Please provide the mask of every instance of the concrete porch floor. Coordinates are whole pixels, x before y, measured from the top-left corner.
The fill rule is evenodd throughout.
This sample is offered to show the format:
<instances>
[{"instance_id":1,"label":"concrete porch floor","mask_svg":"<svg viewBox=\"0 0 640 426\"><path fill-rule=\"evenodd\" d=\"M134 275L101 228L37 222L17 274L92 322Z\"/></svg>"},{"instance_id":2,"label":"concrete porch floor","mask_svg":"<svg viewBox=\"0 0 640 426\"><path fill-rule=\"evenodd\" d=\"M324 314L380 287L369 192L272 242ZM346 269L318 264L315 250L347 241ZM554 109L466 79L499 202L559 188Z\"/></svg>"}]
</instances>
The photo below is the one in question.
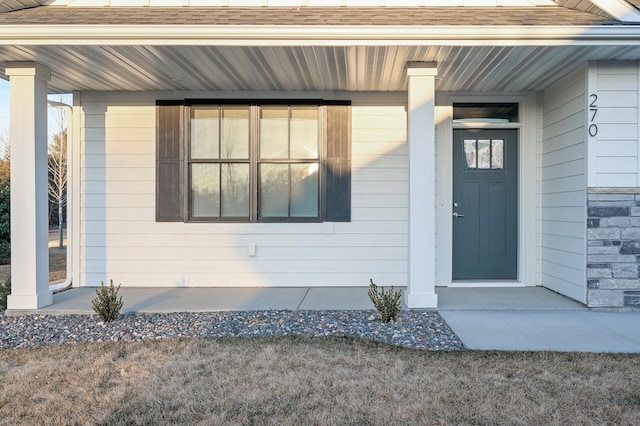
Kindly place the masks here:
<instances>
[{"instance_id":1,"label":"concrete porch floor","mask_svg":"<svg viewBox=\"0 0 640 426\"><path fill-rule=\"evenodd\" d=\"M319 288L297 287L275 288L155 288L129 287L120 289L119 293L123 299L125 313L158 313L191 311L195 312L237 310L266 310L270 309L291 310L371 310L373 306L367 294L368 287L325 287ZM584 305L541 287L501 288L451 288L437 287L436 291L439 299L438 311L479 310L487 311L500 310L588 310ZM27 312L11 312L12 314L27 313L50 314L93 314L91 302L96 296L96 288L86 287L71 289L53 296L53 304L35 311Z\"/></svg>"},{"instance_id":2,"label":"concrete porch floor","mask_svg":"<svg viewBox=\"0 0 640 426\"><path fill-rule=\"evenodd\" d=\"M536 350L640 353L640 312L610 312L594 311L577 302L542 287L500 288L440 288L436 289L439 300L438 312L469 349L494 350ZM150 313L219 311L230 310L368 310L373 308L367 294L368 287L319 288L124 288L120 290L124 303L124 312ZM93 314L90 301L96 297L95 288L81 288L69 290L53 296L54 304L36 311L26 312L6 312L10 315L24 313L47 314Z\"/></svg>"}]
</instances>

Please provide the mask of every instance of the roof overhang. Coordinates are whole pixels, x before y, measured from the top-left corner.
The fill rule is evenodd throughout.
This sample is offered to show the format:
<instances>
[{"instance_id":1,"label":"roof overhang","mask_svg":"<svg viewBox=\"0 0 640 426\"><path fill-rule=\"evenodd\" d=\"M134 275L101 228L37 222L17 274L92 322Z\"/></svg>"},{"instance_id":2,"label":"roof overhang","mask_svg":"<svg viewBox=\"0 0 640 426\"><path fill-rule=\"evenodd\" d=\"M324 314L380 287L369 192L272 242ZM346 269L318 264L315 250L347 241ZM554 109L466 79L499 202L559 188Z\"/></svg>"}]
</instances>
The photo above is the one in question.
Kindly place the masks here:
<instances>
[{"instance_id":1,"label":"roof overhang","mask_svg":"<svg viewBox=\"0 0 640 426\"><path fill-rule=\"evenodd\" d=\"M80 26L49 25L33 26L8 25L0 27L0 45L74 45L78 46L117 45L167 45L177 46L181 45L262 46L305 46L396 45L452 45L467 46L480 45L503 46L550 46L572 44L591 45L640 44L640 25L575 26L392 26L275 26L271 25L249 26L161 25L147 26L125 25L102 25Z\"/></svg>"},{"instance_id":2,"label":"roof overhang","mask_svg":"<svg viewBox=\"0 0 640 426\"><path fill-rule=\"evenodd\" d=\"M533 91L542 90L590 60L640 60L640 46L592 45L515 46L396 45L308 46L154 46L148 45L96 46L0 46L0 57L7 61L34 61L51 68L50 91L55 92L68 92L76 90L121 91L232 91L255 92L300 91L406 91L406 63L411 62L437 62L438 68L437 91Z\"/></svg>"},{"instance_id":3,"label":"roof overhang","mask_svg":"<svg viewBox=\"0 0 640 426\"><path fill-rule=\"evenodd\" d=\"M35 61L52 69L51 91L60 92L79 90L193 90L238 91L389 91L406 90L406 62L437 62L439 73L437 90L464 91L514 91L541 90L589 60L640 60L640 25L628 25L612 22L608 18L580 15L575 19L599 23L595 25L419 25L392 25L394 18L399 22L405 17L397 9L391 22L373 25L357 25L341 22L337 25L257 24L159 24L151 22L143 25L38 23L47 21L46 7L42 7L37 19L28 24L0 24L0 61ZM180 10L171 12L196 20L199 15ZM513 21L528 20L527 11L520 11ZM433 19L423 9L411 9L420 12L423 19ZM239 19L226 8L227 20ZM560 18L574 20L573 12ZM467 7L464 19L473 19ZM33 16L27 11L16 12L23 16ZM545 19L554 19L547 9ZM308 19L294 12L296 19ZM282 19L272 14L269 19ZM159 15L152 19L168 19Z\"/></svg>"}]
</instances>

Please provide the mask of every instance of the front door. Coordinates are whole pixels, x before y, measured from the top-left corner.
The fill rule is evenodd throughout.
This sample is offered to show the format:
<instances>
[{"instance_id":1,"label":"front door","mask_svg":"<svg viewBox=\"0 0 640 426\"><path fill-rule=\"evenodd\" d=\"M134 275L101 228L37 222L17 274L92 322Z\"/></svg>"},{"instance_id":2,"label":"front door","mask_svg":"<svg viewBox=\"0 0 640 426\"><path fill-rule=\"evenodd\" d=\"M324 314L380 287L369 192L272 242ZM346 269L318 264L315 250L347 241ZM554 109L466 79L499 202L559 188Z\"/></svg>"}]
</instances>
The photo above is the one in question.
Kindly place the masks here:
<instances>
[{"instance_id":1,"label":"front door","mask_svg":"<svg viewBox=\"0 0 640 426\"><path fill-rule=\"evenodd\" d=\"M517 129L455 129L453 135L454 148L453 153L453 269L452 274L453 280L517 280L517 267L518 227L517 218L518 190L517 175L518 151Z\"/></svg>"}]
</instances>

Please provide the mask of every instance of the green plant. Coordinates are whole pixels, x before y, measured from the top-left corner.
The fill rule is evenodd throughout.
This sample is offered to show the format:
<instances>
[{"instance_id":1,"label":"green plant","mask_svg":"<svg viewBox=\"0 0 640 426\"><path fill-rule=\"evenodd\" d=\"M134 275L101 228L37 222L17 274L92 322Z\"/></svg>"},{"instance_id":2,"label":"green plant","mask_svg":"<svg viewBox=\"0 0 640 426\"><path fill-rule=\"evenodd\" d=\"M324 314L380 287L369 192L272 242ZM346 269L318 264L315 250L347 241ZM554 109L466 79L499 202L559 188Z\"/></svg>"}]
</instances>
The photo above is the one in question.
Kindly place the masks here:
<instances>
[{"instance_id":1,"label":"green plant","mask_svg":"<svg viewBox=\"0 0 640 426\"><path fill-rule=\"evenodd\" d=\"M11 255L10 250L10 192L9 183L0 181L0 264L9 264Z\"/></svg>"},{"instance_id":2,"label":"green plant","mask_svg":"<svg viewBox=\"0 0 640 426\"><path fill-rule=\"evenodd\" d=\"M0 282L0 310L6 310L7 308L7 297L11 292L11 278L9 277L5 283Z\"/></svg>"},{"instance_id":3,"label":"green plant","mask_svg":"<svg viewBox=\"0 0 640 426\"><path fill-rule=\"evenodd\" d=\"M368 291L368 295L377 311L381 322L386 323L396 319L398 312L400 311L401 305L400 299L401 295L401 291L394 291L394 287L392 286L387 290L381 287L379 288L370 278L370 287Z\"/></svg>"},{"instance_id":4,"label":"green plant","mask_svg":"<svg viewBox=\"0 0 640 426\"><path fill-rule=\"evenodd\" d=\"M123 306L122 297L118 297L118 293L120 286L115 287L112 280L110 280L110 287L105 287L103 282L101 282L101 289L96 290L97 296L92 302L93 309L104 322L110 322L115 320L120 313Z\"/></svg>"}]
</instances>

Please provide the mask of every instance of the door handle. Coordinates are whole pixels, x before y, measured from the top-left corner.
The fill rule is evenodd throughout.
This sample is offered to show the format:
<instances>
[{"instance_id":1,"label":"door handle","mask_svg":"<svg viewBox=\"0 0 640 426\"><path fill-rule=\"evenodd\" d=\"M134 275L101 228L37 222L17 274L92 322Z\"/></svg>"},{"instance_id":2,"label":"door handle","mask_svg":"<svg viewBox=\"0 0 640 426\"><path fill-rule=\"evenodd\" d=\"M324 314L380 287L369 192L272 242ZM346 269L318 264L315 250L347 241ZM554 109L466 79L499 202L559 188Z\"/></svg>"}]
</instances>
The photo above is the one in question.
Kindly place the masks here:
<instances>
[{"instance_id":1,"label":"door handle","mask_svg":"<svg viewBox=\"0 0 640 426\"><path fill-rule=\"evenodd\" d=\"M453 212L453 217L458 218L464 217L465 216L456 212Z\"/></svg>"}]
</instances>

